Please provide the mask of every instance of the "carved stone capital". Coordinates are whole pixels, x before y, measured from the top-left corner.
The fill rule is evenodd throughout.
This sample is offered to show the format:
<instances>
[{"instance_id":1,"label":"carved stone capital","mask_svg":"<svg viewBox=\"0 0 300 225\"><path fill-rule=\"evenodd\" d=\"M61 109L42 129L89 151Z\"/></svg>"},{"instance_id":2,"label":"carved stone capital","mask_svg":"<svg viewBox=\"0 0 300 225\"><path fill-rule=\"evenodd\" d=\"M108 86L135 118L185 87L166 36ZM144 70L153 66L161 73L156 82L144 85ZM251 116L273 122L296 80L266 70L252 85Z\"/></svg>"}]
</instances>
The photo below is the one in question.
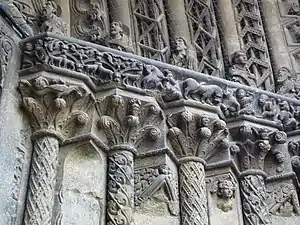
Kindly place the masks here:
<instances>
[{"instance_id":1,"label":"carved stone capital","mask_svg":"<svg viewBox=\"0 0 300 225\"><path fill-rule=\"evenodd\" d=\"M167 123L169 127L168 136L175 155L179 158L190 156L194 156L202 158L203 160L207 160L211 158L218 150L225 150L229 148L229 142L227 138L228 134L228 131L226 127L226 123L222 120L210 118L210 117L206 115L202 115L194 114L188 111L184 111L176 114L169 115L167 119Z\"/></svg>"},{"instance_id":2,"label":"carved stone capital","mask_svg":"<svg viewBox=\"0 0 300 225\"><path fill-rule=\"evenodd\" d=\"M264 171L265 159L269 151L273 153L279 163L283 163L284 160L283 155L283 148L286 142L287 138L286 132L278 131L273 131L266 128L258 128L248 124L243 124L245 125L240 126L234 131L232 133L235 141L240 150L238 154L240 160L242 172L243 171L253 170Z\"/></svg>"},{"instance_id":3,"label":"carved stone capital","mask_svg":"<svg viewBox=\"0 0 300 225\"><path fill-rule=\"evenodd\" d=\"M162 111L156 103L148 102L134 98L124 97L118 94L113 94L113 95L98 99L96 105L97 110L100 117L98 124L99 129L104 132L106 137L108 146L123 145L127 145L132 148L139 150L146 150L151 144L151 149L155 149L155 146L158 146L162 138L162 122L164 121L164 117Z\"/></svg>"},{"instance_id":4,"label":"carved stone capital","mask_svg":"<svg viewBox=\"0 0 300 225\"><path fill-rule=\"evenodd\" d=\"M35 132L39 133L44 132L58 137L61 139L72 137L76 133L80 127L87 124L89 120L89 110L94 106L94 96L81 86L68 84L60 80L55 80L40 76L31 80L21 80L19 84L19 89L22 96L23 108L29 113L31 125Z\"/></svg>"}]
</instances>

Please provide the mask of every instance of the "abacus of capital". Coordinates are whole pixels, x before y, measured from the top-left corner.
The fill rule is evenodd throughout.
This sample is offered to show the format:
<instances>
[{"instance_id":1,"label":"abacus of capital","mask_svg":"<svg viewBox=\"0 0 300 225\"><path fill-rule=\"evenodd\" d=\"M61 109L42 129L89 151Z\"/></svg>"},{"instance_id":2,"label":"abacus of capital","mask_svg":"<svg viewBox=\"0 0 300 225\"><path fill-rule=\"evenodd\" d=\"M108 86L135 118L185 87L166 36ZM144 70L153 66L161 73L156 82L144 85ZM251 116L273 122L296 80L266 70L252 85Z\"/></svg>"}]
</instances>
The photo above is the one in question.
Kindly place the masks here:
<instances>
[{"instance_id":1,"label":"abacus of capital","mask_svg":"<svg viewBox=\"0 0 300 225\"><path fill-rule=\"evenodd\" d=\"M0 225L142 225L225 225L295 225L300 223L299 187L300 171L300 71L299 51L300 47L300 6L298 0L207 0L97 0L93 1L15 0L2 0L0 4L0 148L2 155L0 162L1 181L0 186Z\"/></svg>"}]
</instances>

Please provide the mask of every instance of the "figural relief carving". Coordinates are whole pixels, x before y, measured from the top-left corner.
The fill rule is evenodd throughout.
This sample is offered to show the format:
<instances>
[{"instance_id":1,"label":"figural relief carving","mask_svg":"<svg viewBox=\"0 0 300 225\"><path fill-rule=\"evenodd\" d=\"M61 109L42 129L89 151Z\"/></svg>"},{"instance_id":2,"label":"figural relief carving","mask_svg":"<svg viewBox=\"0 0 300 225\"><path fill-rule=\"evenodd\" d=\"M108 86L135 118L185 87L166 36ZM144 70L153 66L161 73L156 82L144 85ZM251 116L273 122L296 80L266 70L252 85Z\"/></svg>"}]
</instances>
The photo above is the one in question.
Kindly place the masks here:
<instances>
[{"instance_id":1,"label":"figural relief carving","mask_svg":"<svg viewBox=\"0 0 300 225\"><path fill-rule=\"evenodd\" d=\"M40 32L51 32L57 34L64 35L68 34L67 33L66 23L59 17L62 11L60 7L55 1L51 0L52 1L47 1L43 7L41 13L41 18L42 22L40 28Z\"/></svg>"},{"instance_id":2,"label":"figural relief carving","mask_svg":"<svg viewBox=\"0 0 300 225\"><path fill-rule=\"evenodd\" d=\"M147 210L151 211L151 207L149 204L159 205L163 205L161 209L166 207L169 214L173 216L179 216L179 210L178 185L170 168L166 165L161 165L159 166L143 168L139 168L135 170L135 202L136 210L143 206L143 211ZM166 212L162 210L159 214L165 215ZM148 205L142 206L147 203L149 201ZM145 207L149 207L149 209L145 209Z\"/></svg>"},{"instance_id":3,"label":"figural relief carving","mask_svg":"<svg viewBox=\"0 0 300 225\"><path fill-rule=\"evenodd\" d=\"M189 48L188 47L187 41L182 37L177 37L175 41L175 47L174 45L173 53L170 58L170 63L177 66L188 69L195 70L197 71L197 62L196 58L191 54L193 54Z\"/></svg>"},{"instance_id":4,"label":"figural relief carving","mask_svg":"<svg viewBox=\"0 0 300 225\"><path fill-rule=\"evenodd\" d=\"M231 57L231 64L232 66L230 72L230 79L235 82L254 87L257 87L257 79L255 74L251 73L247 67L246 68L247 61L247 57L245 53L241 51L237 51L233 53Z\"/></svg>"},{"instance_id":5,"label":"figural relief carving","mask_svg":"<svg viewBox=\"0 0 300 225\"><path fill-rule=\"evenodd\" d=\"M210 193L212 194L216 194L218 199L217 200L217 207L223 211L223 212L227 212L233 209L233 201L235 197L237 186L236 182L233 179L230 175L221 175L223 176L218 176L215 178L211 178L208 180L210 188Z\"/></svg>"},{"instance_id":6,"label":"figural relief carving","mask_svg":"<svg viewBox=\"0 0 300 225\"><path fill-rule=\"evenodd\" d=\"M134 49L133 48L131 39L130 39L128 34L125 34L123 26L124 28L124 25L119 21L113 21L110 26L110 33L108 37L106 37L105 44L109 47L122 51L133 53L134 53ZM129 30L128 27L127 30Z\"/></svg>"}]
</instances>

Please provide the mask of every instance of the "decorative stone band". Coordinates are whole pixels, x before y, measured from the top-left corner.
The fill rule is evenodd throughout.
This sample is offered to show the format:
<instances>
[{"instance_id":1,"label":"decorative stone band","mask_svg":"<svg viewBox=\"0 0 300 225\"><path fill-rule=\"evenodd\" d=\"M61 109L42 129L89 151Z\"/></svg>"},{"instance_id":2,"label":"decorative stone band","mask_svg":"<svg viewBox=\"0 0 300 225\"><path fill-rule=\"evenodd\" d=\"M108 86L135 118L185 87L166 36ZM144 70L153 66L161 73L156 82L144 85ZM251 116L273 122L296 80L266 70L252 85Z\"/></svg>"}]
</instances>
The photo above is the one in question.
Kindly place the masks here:
<instances>
[{"instance_id":1,"label":"decorative stone band","mask_svg":"<svg viewBox=\"0 0 300 225\"><path fill-rule=\"evenodd\" d=\"M117 87L130 90L148 95L154 95L164 108L168 108L176 102L185 99L201 106L210 106L216 108L221 118L226 120L233 118L250 119L289 131L297 130L300 119L300 101L280 95L225 80L168 64L148 59L135 55L67 37L46 33L30 38L24 39L21 45L23 53L22 69L20 72L20 76L40 70L44 70L54 72L58 72L67 76L74 77L84 80L89 87L95 91Z\"/></svg>"},{"instance_id":2,"label":"decorative stone band","mask_svg":"<svg viewBox=\"0 0 300 225\"><path fill-rule=\"evenodd\" d=\"M245 225L260 225L271 224L271 219L266 201L267 196L266 193L265 183L266 175L263 171L257 170L248 170L240 173L240 188L242 200L242 205L244 221Z\"/></svg>"},{"instance_id":3,"label":"decorative stone band","mask_svg":"<svg viewBox=\"0 0 300 225\"><path fill-rule=\"evenodd\" d=\"M185 157L179 160L179 178L180 186L179 184L180 196L181 224L184 225L208 225L208 212L205 176L205 170L204 172L205 163L202 159L195 157Z\"/></svg>"},{"instance_id":4,"label":"decorative stone band","mask_svg":"<svg viewBox=\"0 0 300 225\"><path fill-rule=\"evenodd\" d=\"M118 145L110 148L108 152L108 168L107 209L107 225L116 225L120 224L129 225L133 224L134 200L134 166L133 161L136 150L130 146L124 145Z\"/></svg>"}]
</instances>

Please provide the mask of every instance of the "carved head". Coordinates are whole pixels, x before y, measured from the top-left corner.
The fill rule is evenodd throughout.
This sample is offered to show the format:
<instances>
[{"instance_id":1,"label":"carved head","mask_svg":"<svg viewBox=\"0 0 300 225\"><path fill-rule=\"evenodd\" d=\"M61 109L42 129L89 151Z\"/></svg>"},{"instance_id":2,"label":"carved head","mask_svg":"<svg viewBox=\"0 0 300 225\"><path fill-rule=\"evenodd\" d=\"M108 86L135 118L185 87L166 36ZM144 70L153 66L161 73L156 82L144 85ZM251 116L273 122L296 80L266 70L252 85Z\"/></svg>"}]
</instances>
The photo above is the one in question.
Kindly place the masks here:
<instances>
[{"instance_id":1,"label":"carved head","mask_svg":"<svg viewBox=\"0 0 300 225\"><path fill-rule=\"evenodd\" d=\"M291 25L290 28L290 29L296 40L296 42L299 42L300 40L300 23L298 20L297 22Z\"/></svg>"},{"instance_id":2,"label":"carved head","mask_svg":"<svg viewBox=\"0 0 300 225\"><path fill-rule=\"evenodd\" d=\"M284 100L285 101L280 102L279 104L280 110L285 111L283 110L287 111L290 111L290 107L288 102Z\"/></svg>"},{"instance_id":3,"label":"carved head","mask_svg":"<svg viewBox=\"0 0 300 225\"><path fill-rule=\"evenodd\" d=\"M111 35L115 35L114 36L119 34L123 34L123 24L119 21L113 21L111 24L110 31Z\"/></svg>"},{"instance_id":4,"label":"carved head","mask_svg":"<svg viewBox=\"0 0 300 225\"><path fill-rule=\"evenodd\" d=\"M264 94L260 95L260 96L258 100L258 104L261 106L264 106L265 104L269 99L269 97L267 95Z\"/></svg>"},{"instance_id":5,"label":"carved head","mask_svg":"<svg viewBox=\"0 0 300 225\"><path fill-rule=\"evenodd\" d=\"M281 67L278 71L276 79L278 81L276 82L280 84L282 83L289 79L291 76L291 71L286 67Z\"/></svg>"},{"instance_id":6,"label":"carved head","mask_svg":"<svg viewBox=\"0 0 300 225\"><path fill-rule=\"evenodd\" d=\"M237 89L236 93L236 97L239 99L241 99L245 97L246 95L246 91L243 89Z\"/></svg>"},{"instance_id":7,"label":"carved head","mask_svg":"<svg viewBox=\"0 0 300 225\"><path fill-rule=\"evenodd\" d=\"M187 41L182 37L177 37L175 41L175 50L178 51L182 51L187 49Z\"/></svg>"},{"instance_id":8,"label":"carved head","mask_svg":"<svg viewBox=\"0 0 300 225\"><path fill-rule=\"evenodd\" d=\"M200 120L200 126L203 127L208 127L210 123L210 120L208 116L205 115L201 117Z\"/></svg>"},{"instance_id":9,"label":"carved head","mask_svg":"<svg viewBox=\"0 0 300 225\"><path fill-rule=\"evenodd\" d=\"M234 52L231 57L231 61L232 65L240 65L244 66L247 62L247 58L246 54L239 50L239 51Z\"/></svg>"},{"instance_id":10,"label":"carved head","mask_svg":"<svg viewBox=\"0 0 300 225\"><path fill-rule=\"evenodd\" d=\"M234 184L231 180L223 180L218 182L218 190L217 195L222 198L229 199L233 197L235 192L236 188Z\"/></svg>"},{"instance_id":11,"label":"carved head","mask_svg":"<svg viewBox=\"0 0 300 225\"><path fill-rule=\"evenodd\" d=\"M275 157L278 163L283 163L285 161L285 157L283 153L281 152L276 152L275 155Z\"/></svg>"},{"instance_id":12,"label":"carved head","mask_svg":"<svg viewBox=\"0 0 300 225\"><path fill-rule=\"evenodd\" d=\"M52 15L57 15L57 11L58 7L57 3L55 1L49 0L51 1L47 1L43 7L42 14L45 19L47 19L51 18Z\"/></svg>"}]
</instances>

